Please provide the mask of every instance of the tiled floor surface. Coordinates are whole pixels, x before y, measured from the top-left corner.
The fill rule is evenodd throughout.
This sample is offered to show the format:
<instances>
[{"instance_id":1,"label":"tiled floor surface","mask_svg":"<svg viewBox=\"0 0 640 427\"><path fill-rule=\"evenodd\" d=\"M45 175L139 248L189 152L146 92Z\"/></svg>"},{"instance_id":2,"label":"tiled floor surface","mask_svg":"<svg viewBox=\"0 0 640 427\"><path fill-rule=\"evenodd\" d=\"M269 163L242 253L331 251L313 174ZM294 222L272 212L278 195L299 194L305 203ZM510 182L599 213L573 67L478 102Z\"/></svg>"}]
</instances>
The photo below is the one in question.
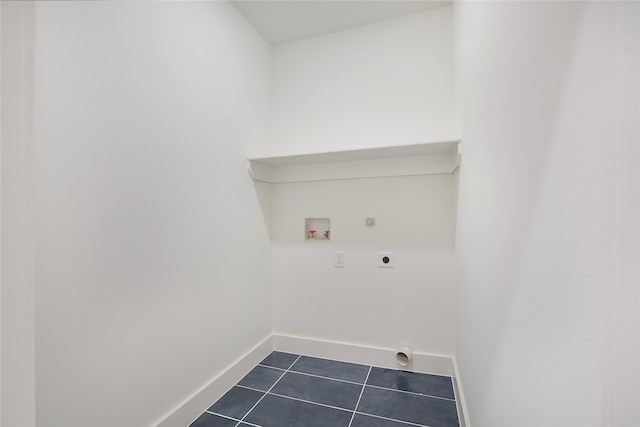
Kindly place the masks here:
<instances>
[{"instance_id":1,"label":"tiled floor surface","mask_svg":"<svg viewBox=\"0 0 640 427\"><path fill-rule=\"evenodd\" d=\"M411 426L450 427L459 425L451 378L399 371L278 352L273 352L267 357L228 392L192 423L190 427L228 427L239 426L284 427L407 427Z\"/></svg>"}]
</instances>

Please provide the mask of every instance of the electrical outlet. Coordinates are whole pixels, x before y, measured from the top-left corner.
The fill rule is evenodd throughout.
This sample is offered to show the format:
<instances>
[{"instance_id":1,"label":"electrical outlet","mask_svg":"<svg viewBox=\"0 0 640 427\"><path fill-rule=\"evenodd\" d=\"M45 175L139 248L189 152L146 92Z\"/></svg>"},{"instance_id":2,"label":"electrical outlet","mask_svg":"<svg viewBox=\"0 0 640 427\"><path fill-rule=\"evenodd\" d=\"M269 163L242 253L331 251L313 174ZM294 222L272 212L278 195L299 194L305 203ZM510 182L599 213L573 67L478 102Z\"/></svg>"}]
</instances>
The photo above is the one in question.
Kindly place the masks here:
<instances>
[{"instance_id":1,"label":"electrical outlet","mask_svg":"<svg viewBox=\"0 0 640 427\"><path fill-rule=\"evenodd\" d=\"M379 268L394 268L394 263L395 259L394 254L393 252L380 252L378 256L378 262Z\"/></svg>"}]
</instances>

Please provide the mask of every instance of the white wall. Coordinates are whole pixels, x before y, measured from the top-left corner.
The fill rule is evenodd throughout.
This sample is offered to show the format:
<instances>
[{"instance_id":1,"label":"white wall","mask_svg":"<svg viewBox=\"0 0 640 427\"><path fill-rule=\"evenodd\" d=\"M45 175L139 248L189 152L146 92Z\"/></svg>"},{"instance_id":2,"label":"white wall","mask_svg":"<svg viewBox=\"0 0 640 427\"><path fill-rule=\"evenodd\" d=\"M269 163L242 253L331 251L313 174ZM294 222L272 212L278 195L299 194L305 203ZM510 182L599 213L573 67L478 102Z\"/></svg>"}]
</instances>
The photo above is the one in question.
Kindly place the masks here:
<instances>
[{"instance_id":1,"label":"white wall","mask_svg":"<svg viewBox=\"0 0 640 427\"><path fill-rule=\"evenodd\" d=\"M451 356L453 349L454 294L453 286L454 174L274 184L272 191L272 209L274 333L381 348L396 349L402 344L410 344L415 352ZM331 218L331 241L304 241L304 221L306 217ZM378 267L378 252L395 252L395 268L387 269ZM344 268L334 268L334 251L344 251ZM365 222L366 217L374 217L377 225L368 228Z\"/></svg>"},{"instance_id":2,"label":"white wall","mask_svg":"<svg viewBox=\"0 0 640 427\"><path fill-rule=\"evenodd\" d=\"M457 138L458 133L454 123L452 49L453 40L451 6L430 11L297 42L274 47L274 146L272 155L338 150L419 143Z\"/></svg>"},{"instance_id":3,"label":"white wall","mask_svg":"<svg viewBox=\"0 0 640 427\"><path fill-rule=\"evenodd\" d=\"M33 120L34 24L35 10L33 2L0 2L2 55L1 78L1 165L2 175L1 198L1 254L0 319L1 329L0 376L1 380L0 395L0 426L29 426L34 424L35 404L34 351L34 314L32 214Z\"/></svg>"},{"instance_id":4,"label":"white wall","mask_svg":"<svg viewBox=\"0 0 640 427\"><path fill-rule=\"evenodd\" d=\"M270 48L228 2L76 2L39 2L37 6L36 181L36 360L38 425L52 426L138 426L155 424L271 333L270 278L270 246L256 194L244 165L248 149L268 140L269 123Z\"/></svg>"},{"instance_id":5,"label":"white wall","mask_svg":"<svg viewBox=\"0 0 640 427\"><path fill-rule=\"evenodd\" d=\"M274 333L381 348L393 349L407 342L418 352L449 356L453 353L454 290L453 285L454 174L273 184L266 215L271 221L273 276ZM451 7L444 8L274 47L274 140L271 155L332 151L455 139L453 103L453 64ZM331 241L304 241L304 221L306 217L329 217L331 221ZM377 258L380 251L395 251L396 265L394 269L379 269ZM344 251L345 268L334 268L333 251ZM366 217L375 217L378 224L373 228L366 228Z\"/></svg>"},{"instance_id":6,"label":"white wall","mask_svg":"<svg viewBox=\"0 0 640 427\"><path fill-rule=\"evenodd\" d=\"M609 263L607 290L605 365L606 372L605 389L605 425L631 426L640 425L640 287L640 220L640 33L640 2L628 3L616 3L613 8L612 25L611 85L612 92L610 116L614 124L613 152L608 159L614 171L608 178L608 186L612 191L608 191L609 224L607 259Z\"/></svg>"},{"instance_id":7,"label":"white wall","mask_svg":"<svg viewBox=\"0 0 640 427\"><path fill-rule=\"evenodd\" d=\"M461 168L456 251L457 275L457 301L456 358L472 426L637 425L638 301L637 278L638 211L637 54L638 4L605 2L464 2L454 5L464 149ZM611 354L609 337L615 331L609 318L619 309L627 320L615 341L620 362L618 384L607 385L615 359ZM616 277L613 268L616 252L624 248L615 237L629 232L627 239L625 275ZM612 72L622 49L616 45L621 39L635 69L625 69L622 80ZM611 388L625 388L632 394L611 402ZM615 128L621 124L627 130L620 135ZM619 17L627 23L622 32Z\"/></svg>"}]
</instances>

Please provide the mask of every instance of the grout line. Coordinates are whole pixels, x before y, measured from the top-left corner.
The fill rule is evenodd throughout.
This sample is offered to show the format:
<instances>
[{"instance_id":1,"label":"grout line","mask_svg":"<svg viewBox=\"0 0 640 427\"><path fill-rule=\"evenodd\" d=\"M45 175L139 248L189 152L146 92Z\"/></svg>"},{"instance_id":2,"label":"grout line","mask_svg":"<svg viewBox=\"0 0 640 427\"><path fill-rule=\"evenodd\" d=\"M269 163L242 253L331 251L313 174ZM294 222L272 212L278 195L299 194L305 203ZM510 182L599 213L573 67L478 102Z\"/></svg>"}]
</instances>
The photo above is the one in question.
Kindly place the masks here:
<instances>
[{"instance_id":1,"label":"grout line","mask_svg":"<svg viewBox=\"0 0 640 427\"><path fill-rule=\"evenodd\" d=\"M396 392L409 394L417 396L432 398L455 402L455 397L454 399L437 396L426 394L408 391L402 390L393 389L379 386L368 384L365 385L370 387L383 390Z\"/></svg>"},{"instance_id":2,"label":"grout line","mask_svg":"<svg viewBox=\"0 0 640 427\"><path fill-rule=\"evenodd\" d=\"M209 414L218 416L224 418L232 420L237 422L239 420L235 418L222 414L216 412L212 412L212 411L207 410L203 412Z\"/></svg>"},{"instance_id":3,"label":"grout line","mask_svg":"<svg viewBox=\"0 0 640 427\"><path fill-rule=\"evenodd\" d=\"M288 399L301 402L315 405L347 412L352 412L352 410L347 409L316 402L306 400L295 397L283 395L276 393L271 392L273 393L269 393L270 395Z\"/></svg>"},{"instance_id":4,"label":"grout line","mask_svg":"<svg viewBox=\"0 0 640 427\"><path fill-rule=\"evenodd\" d=\"M269 389L247 412L241 420L236 425L236 427L239 426L240 422L244 422L245 419L250 413L264 398L275 386L284 376L289 370L297 361L301 356L300 354L296 359L282 374Z\"/></svg>"},{"instance_id":5,"label":"grout line","mask_svg":"<svg viewBox=\"0 0 640 427\"><path fill-rule=\"evenodd\" d=\"M270 392L268 393L271 395L289 399L325 407L350 412L354 411L344 408L334 406L317 402L307 400L292 396L283 395L278 393ZM258 392L265 393L263 390L261 390L241 385L237 385L235 386Z\"/></svg>"},{"instance_id":6,"label":"grout line","mask_svg":"<svg viewBox=\"0 0 640 427\"><path fill-rule=\"evenodd\" d=\"M289 371L292 373L297 374L304 375L317 378L331 380L350 384L357 385L362 385L366 383L366 377L364 383L334 378L320 375L296 371Z\"/></svg>"},{"instance_id":7,"label":"grout line","mask_svg":"<svg viewBox=\"0 0 640 427\"><path fill-rule=\"evenodd\" d=\"M226 415L215 412L212 412L208 410L207 410L203 413L207 413L213 415L236 422L236 423L240 423L242 421L232 417ZM260 426L247 422L247 424L258 427L260 427Z\"/></svg>"},{"instance_id":8,"label":"grout line","mask_svg":"<svg viewBox=\"0 0 640 427\"><path fill-rule=\"evenodd\" d=\"M362 384L362 388L361 390L355 407L350 420L348 427L351 427L354 418L359 405L366 385L372 369L372 365L371 367L370 365L364 383Z\"/></svg>"},{"instance_id":9,"label":"grout line","mask_svg":"<svg viewBox=\"0 0 640 427\"><path fill-rule=\"evenodd\" d=\"M258 389L243 385L239 384L237 384L233 387L238 387L243 388L254 391L262 393L266 393L266 391Z\"/></svg>"},{"instance_id":10,"label":"grout line","mask_svg":"<svg viewBox=\"0 0 640 427\"><path fill-rule=\"evenodd\" d=\"M290 368L285 368L287 369L272 366L260 364L256 365L258 366L268 368L281 371L285 371L289 369Z\"/></svg>"},{"instance_id":11,"label":"grout line","mask_svg":"<svg viewBox=\"0 0 640 427\"><path fill-rule=\"evenodd\" d=\"M399 423L405 424L418 427L429 427L429 426L422 424L417 424L412 422L396 419L386 417L357 411L355 412L358 414L372 417L386 420L394 422Z\"/></svg>"}]
</instances>

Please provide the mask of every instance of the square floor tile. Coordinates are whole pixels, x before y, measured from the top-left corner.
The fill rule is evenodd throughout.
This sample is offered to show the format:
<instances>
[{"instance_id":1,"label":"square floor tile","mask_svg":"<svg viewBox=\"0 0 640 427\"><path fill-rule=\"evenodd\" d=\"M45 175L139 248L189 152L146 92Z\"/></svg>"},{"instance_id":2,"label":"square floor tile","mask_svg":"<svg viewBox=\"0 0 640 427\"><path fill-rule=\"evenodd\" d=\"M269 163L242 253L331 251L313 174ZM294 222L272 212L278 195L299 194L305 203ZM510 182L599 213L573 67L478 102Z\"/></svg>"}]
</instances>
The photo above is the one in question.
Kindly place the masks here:
<instances>
[{"instance_id":1,"label":"square floor tile","mask_svg":"<svg viewBox=\"0 0 640 427\"><path fill-rule=\"evenodd\" d=\"M239 385L263 391L268 391L284 373L282 370L269 367L257 366L237 383Z\"/></svg>"},{"instance_id":2,"label":"square floor tile","mask_svg":"<svg viewBox=\"0 0 640 427\"><path fill-rule=\"evenodd\" d=\"M348 427L351 417L351 412L308 403L268 394L248 415L244 421L264 427Z\"/></svg>"},{"instance_id":3,"label":"square floor tile","mask_svg":"<svg viewBox=\"0 0 640 427\"><path fill-rule=\"evenodd\" d=\"M209 408L208 411L212 412L240 420L258 401L264 394L264 393L236 386L230 390Z\"/></svg>"},{"instance_id":4,"label":"square floor tile","mask_svg":"<svg viewBox=\"0 0 640 427\"><path fill-rule=\"evenodd\" d=\"M373 367L366 384L387 388L406 391L433 396L454 399L454 395L452 381L450 377L400 371L396 370L379 368Z\"/></svg>"},{"instance_id":5,"label":"square floor tile","mask_svg":"<svg viewBox=\"0 0 640 427\"><path fill-rule=\"evenodd\" d=\"M276 351L274 351L266 357L260 364L262 365L274 367L287 370L296 360L299 356L294 354Z\"/></svg>"},{"instance_id":6,"label":"square floor tile","mask_svg":"<svg viewBox=\"0 0 640 427\"><path fill-rule=\"evenodd\" d=\"M362 386L351 383L301 374L299 373L289 372L272 388L271 393L292 397L308 401L350 410L354 410L361 392Z\"/></svg>"},{"instance_id":7,"label":"square floor tile","mask_svg":"<svg viewBox=\"0 0 640 427\"><path fill-rule=\"evenodd\" d=\"M363 384L369 370L368 366L351 363L336 361L305 356L301 356L295 364L291 368L292 371L306 373L358 383Z\"/></svg>"},{"instance_id":8,"label":"square floor tile","mask_svg":"<svg viewBox=\"0 0 640 427\"><path fill-rule=\"evenodd\" d=\"M392 419L410 422L431 427L458 427L458 422L456 406L454 401L445 399L418 395L399 391L387 390L366 386L358 406L357 411L362 413L376 415Z\"/></svg>"},{"instance_id":9,"label":"square floor tile","mask_svg":"<svg viewBox=\"0 0 640 427\"><path fill-rule=\"evenodd\" d=\"M238 421L236 421L216 415L210 414L205 412L188 427L235 427Z\"/></svg>"}]
</instances>

